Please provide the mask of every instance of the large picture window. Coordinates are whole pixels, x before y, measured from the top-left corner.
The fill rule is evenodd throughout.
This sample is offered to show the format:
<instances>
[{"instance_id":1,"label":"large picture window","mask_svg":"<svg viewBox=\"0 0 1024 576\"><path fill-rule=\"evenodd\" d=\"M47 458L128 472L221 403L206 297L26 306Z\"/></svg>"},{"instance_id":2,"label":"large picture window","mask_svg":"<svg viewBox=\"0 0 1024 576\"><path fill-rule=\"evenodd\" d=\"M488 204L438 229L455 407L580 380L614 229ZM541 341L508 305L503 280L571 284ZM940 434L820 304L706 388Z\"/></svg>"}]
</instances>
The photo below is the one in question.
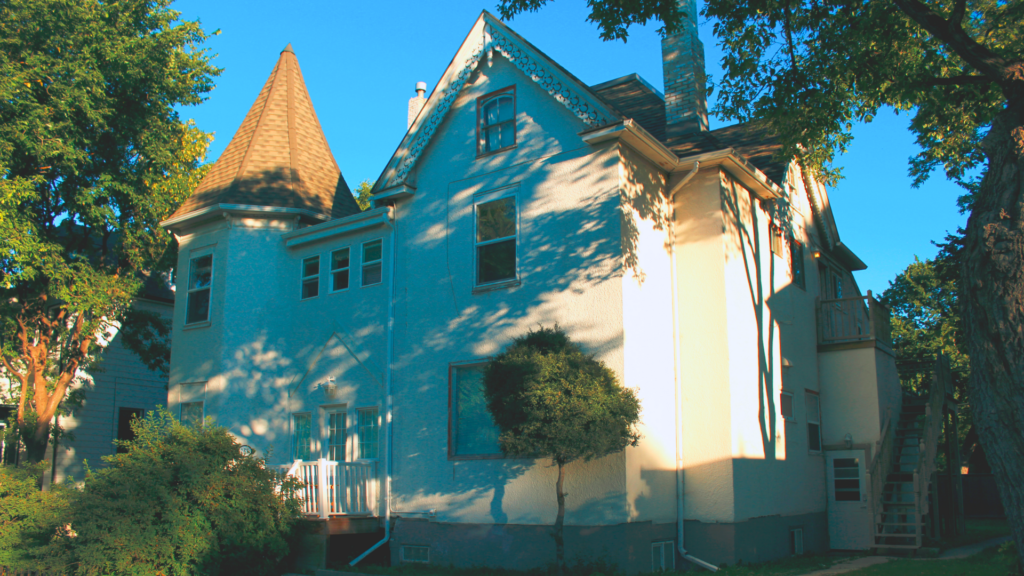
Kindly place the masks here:
<instances>
[{"instance_id":1,"label":"large picture window","mask_svg":"<svg viewBox=\"0 0 1024 576\"><path fill-rule=\"evenodd\" d=\"M210 314L211 291L213 276L213 263L212 254L203 255L190 259L190 265L187 301L186 324L190 324L209 320Z\"/></svg>"},{"instance_id":2,"label":"large picture window","mask_svg":"<svg viewBox=\"0 0 1024 576\"><path fill-rule=\"evenodd\" d=\"M497 456L502 454L497 441L499 433L485 399L483 385L484 364L452 366L450 370L451 389L450 426L450 456Z\"/></svg>"},{"instance_id":3,"label":"large picture window","mask_svg":"<svg viewBox=\"0 0 1024 576\"><path fill-rule=\"evenodd\" d=\"M475 207L476 219L476 285L481 285L517 279L517 213L515 196L506 196L494 200L477 203Z\"/></svg>"},{"instance_id":4,"label":"large picture window","mask_svg":"<svg viewBox=\"0 0 1024 576\"><path fill-rule=\"evenodd\" d=\"M515 90L513 86L486 95L478 99L478 155L486 154L513 147L516 143L515 108Z\"/></svg>"}]
</instances>

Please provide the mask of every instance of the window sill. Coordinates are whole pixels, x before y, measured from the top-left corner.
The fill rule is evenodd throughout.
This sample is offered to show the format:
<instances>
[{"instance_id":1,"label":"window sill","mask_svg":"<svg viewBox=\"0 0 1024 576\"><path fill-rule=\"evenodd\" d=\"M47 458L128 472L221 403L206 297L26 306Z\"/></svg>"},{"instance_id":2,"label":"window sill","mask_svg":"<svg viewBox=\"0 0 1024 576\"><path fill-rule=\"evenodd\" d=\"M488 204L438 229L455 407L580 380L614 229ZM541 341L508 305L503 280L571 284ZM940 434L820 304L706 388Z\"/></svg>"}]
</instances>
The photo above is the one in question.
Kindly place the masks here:
<instances>
[{"instance_id":1,"label":"window sill","mask_svg":"<svg viewBox=\"0 0 1024 576\"><path fill-rule=\"evenodd\" d=\"M197 322L190 324L188 324L183 327L183 331L207 328L211 326L211 320L206 320L208 321Z\"/></svg>"},{"instance_id":2,"label":"window sill","mask_svg":"<svg viewBox=\"0 0 1024 576\"><path fill-rule=\"evenodd\" d=\"M496 150L485 152L478 152L476 158L479 159L488 157L496 155L507 151L516 149L518 146L518 144L515 144Z\"/></svg>"},{"instance_id":3,"label":"window sill","mask_svg":"<svg viewBox=\"0 0 1024 576\"><path fill-rule=\"evenodd\" d=\"M505 281L498 282L477 286L472 289L473 294L483 293L515 287L521 285L521 282L518 278Z\"/></svg>"}]
</instances>

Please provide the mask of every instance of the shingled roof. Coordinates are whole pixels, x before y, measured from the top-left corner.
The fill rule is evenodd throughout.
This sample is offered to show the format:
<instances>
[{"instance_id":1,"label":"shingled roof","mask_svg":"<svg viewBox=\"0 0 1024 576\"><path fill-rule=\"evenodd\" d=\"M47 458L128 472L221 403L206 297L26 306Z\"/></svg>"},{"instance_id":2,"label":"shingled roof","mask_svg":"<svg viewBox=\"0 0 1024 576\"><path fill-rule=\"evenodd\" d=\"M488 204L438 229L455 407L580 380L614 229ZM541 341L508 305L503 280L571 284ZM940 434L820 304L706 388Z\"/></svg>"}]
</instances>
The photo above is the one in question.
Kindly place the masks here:
<instances>
[{"instance_id":1,"label":"shingled roof","mask_svg":"<svg viewBox=\"0 0 1024 576\"><path fill-rule=\"evenodd\" d=\"M673 144L670 149L680 158L730 148L734 149L743 156L775 183L781 186L785 180L788 162L775 156L782 149L777 137L773 135L762 125L755 122L749 122L730 126L702 133L697 133Z\"/></svg>"},{"instance_id":2,"label":"shingled roof","mask_svg":"<svg viewBox=\"0 0 1024 576\"><path fill-rule=\"evenodd\" d=\"M327 218L339 218L360 212L331 152L316 115L294 52L289 44L282 52L274 69L232 140L194 192L171 217L176 218L201 209L222 204L304 209Z\"/></svg>"},{"instance_id":3,"label":"shingled roof","mask_svg":"<svg viewBox=\"0 0 1024 576\"><path fill-rule=\"evenodd\" d=\"M664 96L635 73L623 77L592 86L590 88L625 117L633 119L652 135L660 141L666 141L666 118Z\"/></svg>"}]
</instances>

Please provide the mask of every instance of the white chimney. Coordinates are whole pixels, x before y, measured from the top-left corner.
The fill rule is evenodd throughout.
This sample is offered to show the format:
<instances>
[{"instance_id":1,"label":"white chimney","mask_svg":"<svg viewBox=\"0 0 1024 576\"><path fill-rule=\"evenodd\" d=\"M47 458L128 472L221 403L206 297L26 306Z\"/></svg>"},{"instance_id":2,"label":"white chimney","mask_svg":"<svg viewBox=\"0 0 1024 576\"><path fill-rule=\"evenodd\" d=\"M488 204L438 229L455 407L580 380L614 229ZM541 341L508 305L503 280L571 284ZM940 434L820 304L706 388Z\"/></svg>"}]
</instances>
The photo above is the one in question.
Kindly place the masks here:
<instances>
[{"instance_id":1,"label":"white chimney","mask_svg":"<svg viewBox=\"0 0 1024 576\"><path fill-rule=\"evenodd\" d=\"M426 82L416 82L416 91L417 95L411 98L408 103L407 129L411 127L425 103L426 101L425 95L426 87Z\"/></svg>"}]
</instances>

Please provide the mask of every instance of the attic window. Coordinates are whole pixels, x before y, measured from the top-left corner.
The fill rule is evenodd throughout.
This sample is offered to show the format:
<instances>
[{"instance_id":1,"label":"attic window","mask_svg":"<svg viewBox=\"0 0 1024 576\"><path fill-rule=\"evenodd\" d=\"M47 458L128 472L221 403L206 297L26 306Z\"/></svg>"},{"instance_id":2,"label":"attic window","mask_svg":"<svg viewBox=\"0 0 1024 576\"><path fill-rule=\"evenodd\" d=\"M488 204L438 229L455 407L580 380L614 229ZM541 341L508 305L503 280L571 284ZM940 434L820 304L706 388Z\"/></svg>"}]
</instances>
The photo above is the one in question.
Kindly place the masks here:
<instances>
[{"instance_id":1,"label":"attic window","mask_svg":"<svg viewBox=\"0 0 1024 576\"><path fill-rule=\"evenodd\" d=\"M488 154L514 147L516 143L515 108L515 87L511 86L478 98L478 108L478 155Z\"/></svg>"}]
</instances>

